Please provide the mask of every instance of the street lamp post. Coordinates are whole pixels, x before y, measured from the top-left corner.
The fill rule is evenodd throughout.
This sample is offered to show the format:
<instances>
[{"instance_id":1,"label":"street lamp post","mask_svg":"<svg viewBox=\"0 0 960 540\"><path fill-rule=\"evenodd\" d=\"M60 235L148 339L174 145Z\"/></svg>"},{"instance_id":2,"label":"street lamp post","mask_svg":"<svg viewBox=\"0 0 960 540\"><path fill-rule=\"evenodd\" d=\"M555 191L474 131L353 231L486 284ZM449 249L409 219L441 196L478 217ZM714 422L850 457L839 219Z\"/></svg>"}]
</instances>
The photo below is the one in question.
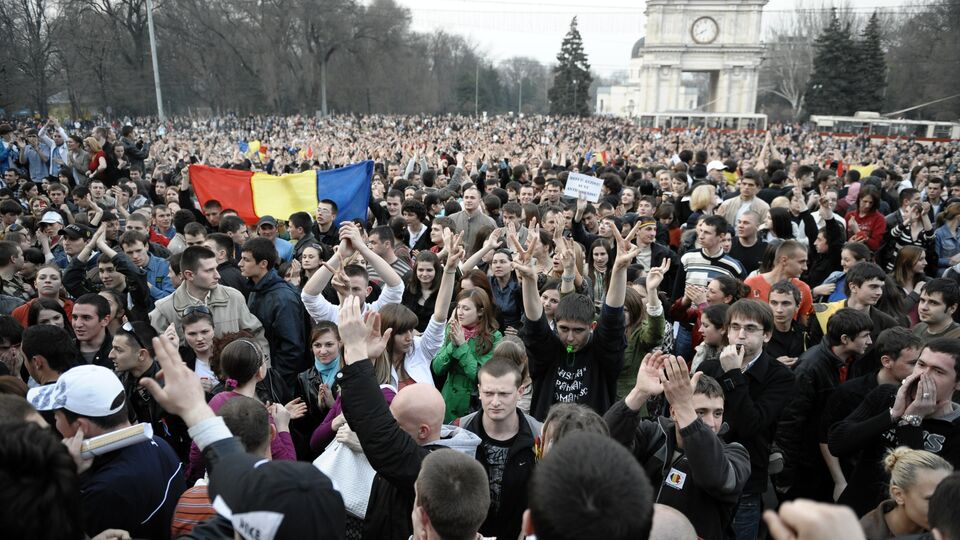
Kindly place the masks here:
<instances>
[{"instance_id":1,"label":"street lamp post","mask_svg":"<svg viewBox=\"0 0 960 540\"><path fill-rule=\"evenodd\" d=\"M151 50L152 63L158 114L159 119L162 123L165 119L162 101L157 55L156 43L153 19L153 7L152 0L146 0L146 4L148 28L149 38Z\"/></svg>"}]
</instances>

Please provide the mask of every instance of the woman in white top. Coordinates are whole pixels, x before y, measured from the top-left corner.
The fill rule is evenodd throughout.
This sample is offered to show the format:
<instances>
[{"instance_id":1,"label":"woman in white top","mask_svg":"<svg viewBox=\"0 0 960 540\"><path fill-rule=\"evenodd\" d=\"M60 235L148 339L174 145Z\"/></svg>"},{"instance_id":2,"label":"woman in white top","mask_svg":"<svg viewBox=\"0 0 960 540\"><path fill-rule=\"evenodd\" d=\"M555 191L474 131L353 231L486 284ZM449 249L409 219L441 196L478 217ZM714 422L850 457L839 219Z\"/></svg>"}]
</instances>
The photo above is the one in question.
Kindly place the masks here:
<instances>
[{"instance_id":1,"label":"woman in white top","mask_svg":"<svg viewBox=\"0 0 960 540\"><path fill-rule=\"evenodd\" d=\"M418 322L417 316L408 308L398 303L386 305L380 309L381 321L381 328L389 338L385 352L392 367L392 382L398 391L409 384L420 383L434 384L430 363L443 344L444 338L444 331L454 286L458 265L464 253L461 240L462 233L456 237L446 233L444 239L445 249L449 255L443 267L443 273L436 300L433 314L423 334L416 336L414 331Z\"/></svg>"}]
</instances>

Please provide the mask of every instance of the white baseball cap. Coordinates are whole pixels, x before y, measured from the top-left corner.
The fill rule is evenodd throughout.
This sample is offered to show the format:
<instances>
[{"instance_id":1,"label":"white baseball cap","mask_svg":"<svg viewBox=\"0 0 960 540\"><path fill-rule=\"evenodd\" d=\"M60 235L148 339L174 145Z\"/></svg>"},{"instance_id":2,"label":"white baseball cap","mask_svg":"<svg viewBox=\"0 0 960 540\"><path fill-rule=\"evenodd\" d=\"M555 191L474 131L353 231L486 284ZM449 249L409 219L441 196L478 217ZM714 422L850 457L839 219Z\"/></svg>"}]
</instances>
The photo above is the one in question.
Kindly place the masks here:
<instances>
[{"instance_id":1,"label":"white baseball cap","mask_svg":"<svg viewBox=\"0 0 960 540\"><path fill-rule=\"evenodd\" d=\"M28 390L27 399L38 411L65 409L77 415L88 417L106 417L118 412L123 406L125 399L117 400L118 396L124 393L123 385L113 371L98 365L82 365L66 370L55 383Z\"/></svg>"},{"instance_id":2,"label":"white baseball cap","mask_svg":"<svg viewBox=\"0 0 960 540\"><path fill-rule=\"evenodd\" d=\"M707 171L709 172L715 170L724 170L726 167L722 161L715 160L710 162L707 166Z\"/></svg>"},{"instance_id":3,"label":"white baseball cap","mask_svg":"<svg viewBox=\"0 0 960 540\"><path fill-rule=\"evenodd\" d=\"M43 214L40 223L52 224L54 223L62 225L64 224L63 217L59 212L53 211L48 211Z\"/></svg>"}]
</instances>

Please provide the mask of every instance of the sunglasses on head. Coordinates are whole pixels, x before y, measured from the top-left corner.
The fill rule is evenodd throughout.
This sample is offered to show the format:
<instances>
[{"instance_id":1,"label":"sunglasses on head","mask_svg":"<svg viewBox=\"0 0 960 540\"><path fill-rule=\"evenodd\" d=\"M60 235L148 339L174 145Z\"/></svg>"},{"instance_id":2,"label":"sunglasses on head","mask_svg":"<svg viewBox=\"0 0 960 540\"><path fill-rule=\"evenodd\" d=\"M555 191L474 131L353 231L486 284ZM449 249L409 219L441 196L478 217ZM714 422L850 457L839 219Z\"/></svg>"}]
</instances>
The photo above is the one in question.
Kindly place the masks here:
<instances>
[{"instance_id":1,"label":"sunglasses on head","mask_svg":"<svg viewBox=\"0 0 960 540\"><path fill-rule=\"evenodd\" d=\"M133 326L131 322L126 322L122 325L121 329L127 333L136 341L140 348L149 350L149 348L143 343L138 335L135 331Z\"/></svg>"},{"instance_id":2,"label":"sunglasses on head","mask_svg":"<svg viewBox=\"0 0 960 540\"><path fill-rule=\"evenodd\" d=\"M183 314L186 316L196 312L202 314L211 315L210 309L205 305L193 305L186 307Z\"/></svg>"}]
</instances>

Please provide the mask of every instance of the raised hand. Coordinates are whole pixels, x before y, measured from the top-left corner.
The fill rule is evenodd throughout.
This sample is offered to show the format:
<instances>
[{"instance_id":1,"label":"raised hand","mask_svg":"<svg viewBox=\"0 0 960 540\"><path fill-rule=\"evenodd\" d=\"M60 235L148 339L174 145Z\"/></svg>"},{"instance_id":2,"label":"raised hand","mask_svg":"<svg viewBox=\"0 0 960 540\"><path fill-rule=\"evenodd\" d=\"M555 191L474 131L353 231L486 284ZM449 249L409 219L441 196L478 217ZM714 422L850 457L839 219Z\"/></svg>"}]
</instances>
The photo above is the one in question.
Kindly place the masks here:
<instances>
[{"instance_id":1,"label":"raised hand","mask_svg":"<svg viewBox=\"0 0 960 540\"><path fill-rule=\"evenodd\" d=\"M140 385L147 389L161 407L168 412L183 419L187 426L191 427L203 420L215 416L206 402L204 390L198 377L182 360L176 347L169 340L158 337L152 341L156 359L161 367L155 378L162 378L165 384L161 387L157 380L147 377L140 379Z\"/></svg>"},{"instance_id":2,"label":"raised hand","mask_svg":"<svg viewBox=\"0 0 960 540\"><path fill-rule=\"evenodd\" d=\"M649 398L660 394L664 391L660 376L664 364L664 360L668 355L660 351L655 351L645 355L641 362L636 378L636 382L634 387L625 398L625 404L632 410L639 410Z\"/></svg>"},{"instance_id":3,"label":"raised hand","mask_svg":"<svg viewBox=\"0 0 960 540\"><path fill-rule=\"evenodd\" d=\"M390 340L393 332L393 328L388 328L386 331L381 333L381 317L379 312L373 311L368 311L363 318L367 329L366 348L368 358L377 358L385 352L386 347Z\"/></svg>"},{"instance_id":4,"label":"raised hand","mask_svg":"<svg viewBox=\"0 0 960 540\"><path fill-rule=\"evenodd\" d=\"M646 286L648 291L656 290L662 282L671 265L671 261L669 257L665 257L659 266L651 268L647 274L646 279Z\"/></svg>"},{"instance_id":5,"label":"raised hand","mask_svg":"<svg viewBox=\"0 0 960 540\"><path fill-rule=\"evenodd\" d=\"M702 373L695 373L692 380L686 364L682 357L677 357L670 355L665 359L664 368L661 373L661 380L664 395L669 403L676 409L684 408L686 414L693 413L695 420L695 413L692 403L694 391Z\"/></svg>"}]
</instances>

